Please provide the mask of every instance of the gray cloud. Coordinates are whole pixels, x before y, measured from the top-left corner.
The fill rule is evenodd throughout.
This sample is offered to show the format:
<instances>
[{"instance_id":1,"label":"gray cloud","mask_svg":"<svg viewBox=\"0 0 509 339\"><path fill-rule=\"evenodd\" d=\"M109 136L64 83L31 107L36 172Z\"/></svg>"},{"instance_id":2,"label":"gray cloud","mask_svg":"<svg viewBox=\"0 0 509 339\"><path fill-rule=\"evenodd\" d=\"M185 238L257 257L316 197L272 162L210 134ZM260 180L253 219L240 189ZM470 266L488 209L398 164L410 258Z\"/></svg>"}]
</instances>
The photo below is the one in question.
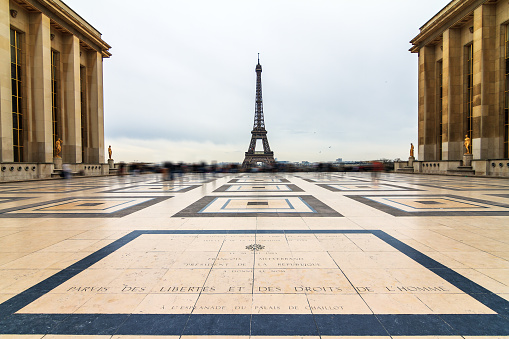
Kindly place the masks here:
<instances>
[{"instance_id":1,"label":"gray cloud","mask_svg":"<svg viewBox=\"0 0 509 339\"><path fill-rule=\"evenodd\" d=\"M334 1L323 0L315 1L282 0L278 1L153 1L149 3L125 0L120 7L115 0L66 0L67 4L103 33L103 37L112 47L113 57L104 63L105 112L105 135L107 140L165 140L173 146L181 142L212 143L207 152L217 152L217 160L232 149L221 151L221 145L231 145L235 149L247 150L254 113L256 55L261 52L262 75L265 119L271 146L279 159L322 161L338 158L357 159L405 157L408 153L408 145L417 141L417 56L408 52L409 42L418 32L418 28L447 4L448 0ZM142 157L141 151L122 148L124 160ZM239 152L237 161L242 161L244 152Z\"/></svg>"}]
</instances>

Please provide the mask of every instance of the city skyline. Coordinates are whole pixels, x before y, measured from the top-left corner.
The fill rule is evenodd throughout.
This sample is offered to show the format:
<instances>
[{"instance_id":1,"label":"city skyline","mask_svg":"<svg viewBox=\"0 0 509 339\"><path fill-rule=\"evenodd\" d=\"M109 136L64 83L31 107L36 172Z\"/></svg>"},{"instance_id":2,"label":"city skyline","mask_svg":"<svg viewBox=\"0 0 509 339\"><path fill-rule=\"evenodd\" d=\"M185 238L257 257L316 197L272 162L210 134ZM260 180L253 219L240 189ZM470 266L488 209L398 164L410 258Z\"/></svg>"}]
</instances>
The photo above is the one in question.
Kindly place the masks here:
<instances>
[{"instance_id":1,"label":"city skyline","mask_svg":"<svg viewBox=\"0 0 509 339\"><path fill-rule=\"evenodd\" d=\"M104 61L105 149L111 144L115 161L196 161L242 162L249 143L253 126L257 52L263 69L263 94L266 129L275 158L282 161L332 161L339 157L348 160L394 159L407 157L410 143L417 144L417 55L409 53L410 41L419 32L418 28L446 5L448 1L393 1L381 3L374 1L360 3L325 1L311 3L307 1L247 2L220 1L216 2L194 1L182 3L158 2L150 3L155 6L145 10L139 2L124 1L120 11L113 1L89 1L65 0L67 4L103 34L102 38L111 45L113 57Z\"/></svg>"}]
</instances>

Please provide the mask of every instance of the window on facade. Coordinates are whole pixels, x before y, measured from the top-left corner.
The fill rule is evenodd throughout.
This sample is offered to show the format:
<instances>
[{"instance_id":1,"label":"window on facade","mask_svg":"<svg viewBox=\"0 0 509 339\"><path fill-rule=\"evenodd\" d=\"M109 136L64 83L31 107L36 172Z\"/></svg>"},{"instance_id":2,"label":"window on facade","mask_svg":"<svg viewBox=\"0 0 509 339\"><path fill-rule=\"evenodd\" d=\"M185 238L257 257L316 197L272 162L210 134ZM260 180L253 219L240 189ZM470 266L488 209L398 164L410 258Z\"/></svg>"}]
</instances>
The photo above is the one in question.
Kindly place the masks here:
<instances>
[{"instance_id":1,"label":"window on facade","mask_svg":"<svg viewBox=\"0 0 509 339\"><path fill-rule=\"evenodd\" d=\"M505 43L505 91L504 95L505 99L504 108L504 158L509 158L509 25L506 26Z\"/></svg>"},{"instance_id":2,"label":"window on facade","mask_svg":"<svg viewBox=\"0 0 509 339\"><path fill-rule=\"evenodd\" d=\"M56 155L56 142L60 137L59 109L58 100L58 86L59 64L59 56L58 52L51 50L51 84L52 106L52 136L54 151L54 155Z\"/></svg>"},{"instance_id":3,"label":"window on facade","mask_svg":"<svg viewBox=\"0 0 509 339\"><path fill-rule=\"evenodd\" d=\"M473 112L473 44L469 44L471 45L466 46L466 67L467 65L466 74L466 87L467 91L466 96L466 129L465 134L472 140L472 132L473 126L472 128Z\"/></svg>"},{"instance_id":4,"label":"window on facade","mask_svg":"<svg viewBox=\"0 0 509 339\"><path fill-rule=\"evenodd\" d=\"M442 160L442 151L443 129L443 111L442 107L443 99L443 82L442 61L437 62L438 76L438 110L437 108L438 116L439 127L438 134L438 160Z\"/></svg>"},{"instance_id":5,"label":"window on facade","mask_svg":"<svg viewBox=\"0 0 509 339\"><path fill-rule=\"evenodd\" d=\"M15 30L11 29L10 34L11 62L11 67L12 111L13 137L13 151L14 155L13 158L14 162L23 162L23 120L22 101L21 54L21 40L22 34Z\"/></svg>"},{"instance_id":6,"label":"window on facade","mask_svg":"<svg viewBox=\"0 0 509 339\"><path fill-rule=\"evenodd\" d=\"M82 163L86 163L85 158L85 150L88 145L87 142L87 125L86 102L86 69L84 66L80 66L80 83L81 117L81 134L82 156Z\"/></svg>"}]
</instances>

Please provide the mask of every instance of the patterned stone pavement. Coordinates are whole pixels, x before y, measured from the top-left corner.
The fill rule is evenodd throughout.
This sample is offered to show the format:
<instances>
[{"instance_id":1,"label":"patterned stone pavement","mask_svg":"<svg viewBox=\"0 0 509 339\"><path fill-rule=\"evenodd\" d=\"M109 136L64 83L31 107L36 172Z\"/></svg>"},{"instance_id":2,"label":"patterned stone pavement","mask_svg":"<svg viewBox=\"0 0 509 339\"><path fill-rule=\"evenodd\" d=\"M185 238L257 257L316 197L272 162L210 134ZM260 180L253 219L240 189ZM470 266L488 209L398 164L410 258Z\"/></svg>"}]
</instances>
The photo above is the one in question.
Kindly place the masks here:
<instances>
[{"instance_id":1,"label":"patterned stone pavement","mask_svg":"<svg viewBox=\"0 0 509 339\"><path fill-rule=\"evenodd\" d=\"M187 175L169 182L154 174L128 177L104 177L0 184L0 338L53 338L57 337L128 338L204 338L210 336L240 338L364 338L450 338L509 337L509 179L386 174L374 179L369 173L317 173L273 174L255 173L209 176Z\"/></svg>"}]
</instances>

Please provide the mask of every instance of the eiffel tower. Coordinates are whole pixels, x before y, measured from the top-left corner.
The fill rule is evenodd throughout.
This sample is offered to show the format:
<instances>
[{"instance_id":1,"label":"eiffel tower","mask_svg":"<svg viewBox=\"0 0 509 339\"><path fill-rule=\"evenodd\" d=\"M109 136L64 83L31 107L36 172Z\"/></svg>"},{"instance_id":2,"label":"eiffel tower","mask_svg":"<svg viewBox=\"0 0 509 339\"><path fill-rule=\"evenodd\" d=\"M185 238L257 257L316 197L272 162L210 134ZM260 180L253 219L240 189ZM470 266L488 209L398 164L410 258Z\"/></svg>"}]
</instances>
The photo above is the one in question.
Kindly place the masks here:
<instances>
[{"instance_id":1,"label":"eiffel tower","mask_svg":"<svg viewBox=\"0 0 509 339\"><path fill-rule=\"evenodd\" d=\"M265 164L271 166L275 163L273 151L271 151L267 137L267 132L265 128L263 111L262 92L261 79L262 67L259 61L259 52L258 54L258 63L255 69L257 75L256 86L256 94L255 109L254 126L251 133L252 135L250 144L247 152L245 152L245 158L242 167L245 168L255 165L260 162ZM258 139L262 140L263 147L264 151L255 151L256 143Z\"/></svg>"}]
</instances>

